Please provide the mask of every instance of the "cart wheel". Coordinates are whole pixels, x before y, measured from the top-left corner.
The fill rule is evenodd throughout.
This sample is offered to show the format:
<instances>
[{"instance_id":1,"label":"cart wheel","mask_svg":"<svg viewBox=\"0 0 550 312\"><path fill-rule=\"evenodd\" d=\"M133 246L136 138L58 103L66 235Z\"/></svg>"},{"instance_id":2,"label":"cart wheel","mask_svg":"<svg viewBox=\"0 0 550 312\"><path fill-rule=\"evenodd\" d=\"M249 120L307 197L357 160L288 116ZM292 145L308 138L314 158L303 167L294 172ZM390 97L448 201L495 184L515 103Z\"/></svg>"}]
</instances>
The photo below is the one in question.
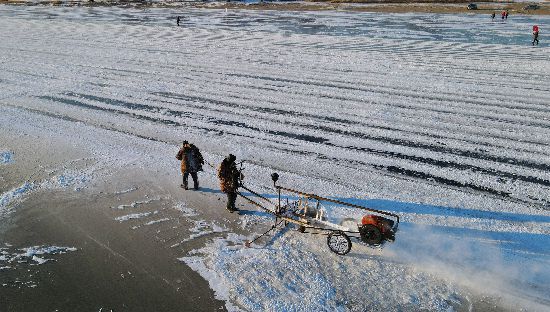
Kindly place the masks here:
<instances>
[{"instance_id":1,"label":"cart wheel","mask_svg":"<svg viewBox=\"0 0 550 312\"><path fill-rule=\"evenodd\" d=\"M382 234L379 228L371 224L367 224L360 227L359 230L362 241L368 244L373 245L377 245L381 243L382 239Z\"/></svg>"},{"instance_id":2,"label":"cart wheel","mask_svg":"<svg viewBox=\"0 0 550 312\"><path fill-rule=\"evenodd\" d=\"M339 255L343 255L347 254L350 250L352 246L351 240L344 232L338 231L333 231L328 235L327 240L327 244L330 250L335 253Z\"/></svg>"}]
</instances>

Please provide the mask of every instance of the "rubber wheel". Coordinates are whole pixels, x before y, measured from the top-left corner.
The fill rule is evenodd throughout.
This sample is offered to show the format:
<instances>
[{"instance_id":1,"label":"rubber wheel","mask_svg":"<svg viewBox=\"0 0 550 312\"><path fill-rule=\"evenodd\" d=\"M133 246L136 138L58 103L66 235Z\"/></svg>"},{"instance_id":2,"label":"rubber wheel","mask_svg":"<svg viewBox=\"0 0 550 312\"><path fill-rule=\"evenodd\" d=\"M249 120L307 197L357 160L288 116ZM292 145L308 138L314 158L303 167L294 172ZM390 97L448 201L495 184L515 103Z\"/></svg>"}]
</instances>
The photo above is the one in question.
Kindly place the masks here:
<instances>
[{"instance_id":1,"label":"rubber wheel","mask_svg":"<svg viewBox=\"0 0 550 312\"><path fill-rule=\"evenodd\" d=\"M367 224L362 226L361 226L359 230L361 237L362 241L368 244L373 245L377 245L381 243L382 241L382 234L379 228L371 224Z\"/></svg>"},{"instance_id":2,"label":"rubber wheel","mask_svg":"<svg viewBox=\"0 0 550 312\"><path fill-rule=\"evenodd\" d=\"M327 244L330 250L335 253L339 255L344 255L348 253L351 249L352 245L350 238L343 232L339 231L334 231L328 234L327 240Z\"/></svg>"}]
</instances>

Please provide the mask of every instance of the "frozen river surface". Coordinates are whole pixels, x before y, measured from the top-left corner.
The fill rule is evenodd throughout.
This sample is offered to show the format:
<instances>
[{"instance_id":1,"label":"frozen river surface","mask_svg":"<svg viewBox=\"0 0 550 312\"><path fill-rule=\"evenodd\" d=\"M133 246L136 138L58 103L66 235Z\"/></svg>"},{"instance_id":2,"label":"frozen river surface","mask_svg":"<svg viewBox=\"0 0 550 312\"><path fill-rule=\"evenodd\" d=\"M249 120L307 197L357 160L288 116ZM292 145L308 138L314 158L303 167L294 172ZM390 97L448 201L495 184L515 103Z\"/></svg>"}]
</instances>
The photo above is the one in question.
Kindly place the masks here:
<instances>
[{"instance_id":1,"label":"frozen river surface","mask_svg":"<svg viewBox=\"0 0 550 312\"><path fill-rule=\"evenodd\" d=\"M233 264L252 259L254 255L233 253L220 243L207 247L202 253L231 260L226 262L191 257L183 260L204 275L231 286L235 293L218 291L222 298L248 310L352 310L371 309L440 310L467 305L470 290L478 297L490 288L489 295L535 311L549 306L550 250L550 53L545 33L550 27L549 17L511 16L507 21L491 20L488 15L459 15L283 12L110 8L81 8L0 6L0 110L4 122L22 113L95 127L152 141L176 144L183 138L195 142L207 152L220 157L231 152L263 169L284 171L289 177L285 182L309 191L342 198L355 198L358 202L402 214L403 224L396 243L371 260L346 260L342 267L316 272L302 290L291 282L267 285L256 279L253 287L244 287ZM266 264L293 265L300 256L317 262L315 250L305 256L290 250L280 257L264 252L257 257L266 263L247 263L273 275L281 273ZM541 29L540 46L531 47L531 26L537 24ZM428 272L401 276L401 263ZM298 290L311 294L311 304L302 303ZM369 281L385 284L379 289L364 290ZM252 175L249 183L270 183ZM252 281L262 275L254 270L247 278ZM176 15L184 16L180 27L175 26ZM79 140L79 133L67 133L68 138ZM344 272L347 282L333 272ZM447 278L459 286L446 286ZM0 129L13 126L3 122Z\"/></svg>"}]
</instances>

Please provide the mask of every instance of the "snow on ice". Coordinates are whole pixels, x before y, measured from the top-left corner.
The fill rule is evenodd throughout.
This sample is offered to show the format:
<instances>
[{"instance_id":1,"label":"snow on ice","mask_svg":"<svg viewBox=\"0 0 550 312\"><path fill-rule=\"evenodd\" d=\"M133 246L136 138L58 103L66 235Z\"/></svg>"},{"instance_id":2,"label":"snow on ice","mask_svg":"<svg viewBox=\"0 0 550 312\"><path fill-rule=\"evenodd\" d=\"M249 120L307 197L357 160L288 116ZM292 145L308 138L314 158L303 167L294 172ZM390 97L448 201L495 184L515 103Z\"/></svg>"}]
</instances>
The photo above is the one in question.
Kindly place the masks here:
<instances>
[{"instance_id":1,"label":"snow on ice","mask_svg":"<svg viewBox=\"0 0 550 312\"><path fill-rule=\"evenodd\" d=\"M143 205L151 203L151 202L160 200L160 198L151 198L153 199L149 199L141 201L137 201L130 204L123 204L116 207L117 209L122 210L126 209L127 208L135 208L141 205ZM121 193L117 193L115 194L119 194Z\"/></svg>"},{"instance_id":2,"label":"snow on ice","mask_svg":"<svg viewBox=\"0 0 550 312\"><path fill-rule=\"evenodd\" d=\"M25 274L28 274L26 278L32 279L28 281L22 281L17 278L14 280L8 280L0 286L7 287L28 287L32 288L37 287L39 282L32 280L34 273L32 273L28 266L38 266L53 261L57 261L56 259L59 255L79 250L74 247L48 246L46 245L34 246L17 249L13 249L11 245L5 244L8 247L0 247L0 271L7 270L18 270L25 271Z\"/></svg>"},{"instance_id":3,"label":"snow on ice","mask_svg":"<svg viewBox=\"0 0 550 312\"><path fill-rule=\"evenodd\" d=\"M8 191L0 195L0 219L9 213L16 202L21 200L25 194L31 191L34 187L33 183L25 182L24 184L18 187Z\"/></svg>"},{"instance_id":4,"label":"snow on ice","mask_svg":"<svg viewBox=\"0 0 550 312\"><path fill-rule=\"evenodd\" d=\"M171 219L169 218L163 218L161 219L153 220L145 223L144 225L151 225L163 222L168 221Z\"/></svg>"},{"instance_id":5,"label":"snow on ice","mask_svg":"<svg viewBox=\"0 0 550 312\"><path fill-rule=\"evenodd\" d=\"M183 217L190 217L197 216L198 214L194 209L187 207L185 203L177 203L174 208L175 209L181 212Z\"/></svg>"},{"instance_id":6,"label":"snow on ice","mask_svg":"<svg viewBox=\"0 0 550 312\"><path fill-rule=\"evenodd\" d=\"M234 303L248 311L337 311L360 310L390 310L396 306L411 310L446 310L451 308L457 291L441 282L411 293L411 289L423 281L423 274L407 275L409 269L405 264L393 263L387 264L377 251L370 255L343 258L321 249L325 247L317 243L311 248L312 242L303 236L288 235L284 234L269 241L266 246L254 246L249 249L242 247L242 240L246 238L231 235L226 239L217 239L206 247L192 252L190 256L179 259L203 275L210 283L218 298ZM320 257L327 258L331 261L320 261ZM387 296L388 291L392 293L391 297ZM235 307L229 309L240 310Z\"/></svg>"},{"instance_id":7,"label":"snow on ice","mask_svg":"<svg viewBox=\"0 0 550 312\"><path fill-rule=\"evenodd\" d=\"M118 217L115 218L116 221L123 222L134 219L138 219L149 216L149 215L156 214L159 212L157 211L153 211L155 212L151 212L135 213L126 215Z\"/></svg>"},{"instance_id":8,"label":"snow on ice","mask_svg":"<svg viewBox=\"0 0 550 312\"><path fill-rule=\"evenodd\" d=\"M178 243L172 245L171 248L176 247L183 243L209 234L227 232L227 229L218 225L214 222L210 222L203 220L197 220L187 219L195 225L188 230L193 233L189 237L182 240Z\"/></svg>"},{"instance_id":9,"label":"snow on ice","mask_svg":"<svg viewBox=\"0 0 550 312\"><path fill-rule=\"evenodd\" d=\"M7 151L3 151L1 152L0 153L0 164L6 164L13 163L14 161L14 154L11 152Z\"/></svg>"},{"instance_id":10,"label":"snow on ice","mask_svg":"<svg viewBox=\"0 0 550 312\"><path fill-rule=\"evenodd\" d=\"M115 192L115 195L120 195L136 191L137 189L138 191L138 187L135 186L124 190Z\"/></svg>"},{"instance_id":11,"label":"snow on ice","mask_svg":"<svg viewBox=\"0 0 550 312\"><path fill-rule=\"evenodd\" d=\"M12 211L15 205L25 199L25 197L34 192L41 190L49 190L73 187L75 191L80 191L88 183L91 178L91 172L76 172L72 170L68 170L63 174L55 175L48 179L41 181L25 182L20 186L0 194L0 218L4 217Z\"/></svg>"},{"instance_id":12,"label":"snow on ice","mask_svg":"<svg viewBox=\"0 0 550 312\"><path fill-rule=\"evenodd\" d=\"M13 252L8 251L8 248L0 248L0 265L5 264L10 264L5 268L14 268L11 266L23 263L28 263L32 265L38 265L46 263L48 261L56 261L52 258L44 258L45 256L50 255L57 255L77 251L77 248L73 247L47 246L33 246L19 249L20 252L12 251Z\"/></svg>"}]
</instances>

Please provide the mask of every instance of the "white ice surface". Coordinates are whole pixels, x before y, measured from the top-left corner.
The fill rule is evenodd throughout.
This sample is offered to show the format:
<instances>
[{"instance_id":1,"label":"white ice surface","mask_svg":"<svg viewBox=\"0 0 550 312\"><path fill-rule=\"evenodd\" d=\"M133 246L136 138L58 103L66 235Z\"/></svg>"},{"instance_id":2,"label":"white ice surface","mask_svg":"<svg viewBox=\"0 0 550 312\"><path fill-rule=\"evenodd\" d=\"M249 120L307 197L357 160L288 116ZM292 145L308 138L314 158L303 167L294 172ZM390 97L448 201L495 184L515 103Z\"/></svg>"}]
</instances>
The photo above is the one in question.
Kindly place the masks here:
<instances>
[{"instance_id":1,"label":"white ice surface","mask_svg":"<svg viewBox=\"0 0 550 312\"><path fill-rule=\"evenodd\" d=\"M28 133L39 138L54 137L89 146L96 165L83 170L57 169L47 181L36 181L33 187L70 187L76 191L92 182L100 168L156 169L160 174L179 170L173 158L181 137L198 144L210 164L217 164L230 152L246 160L246 185L273 198L269 174L274 171L281 173L281 184L399 214L403 220L395 242L380 250L355 244L350 255L341 258L329 252L323 238L284 231L246 250L241 242L270 227L269 218L260 214L244 214L236 226L251 232L250 237L240 237L226 231L211 231L206 246L180 258L207 279L219 298L226 300L228 309L307 311L332 310L448 310L485 295L512 309L543 310L550 306L550 213L550 109L550 64L548 42L543 32L550 25L548 17L514 16L505 22L491 22L486 16L415 14L356 14L333 12L268 12L189 10L182 28L173 27L174 9L14 7L1 6L0 11L0 65L0 130L12 133ZM31 191L19 187L0 195L1 211L11 209ZM192 221L202 221L201 207L187 207L182 203L175 208ZM530 47L530 26L537 24L543 29L540 47ZM338 207L326 207L332 218L361 217ZM200 176L215 185L215 172L209 167ZM149 215L128 214L120 222L136 217L150 223ZM191 236L211 230L197 227Z\"/></svg>"}]
</instances>

